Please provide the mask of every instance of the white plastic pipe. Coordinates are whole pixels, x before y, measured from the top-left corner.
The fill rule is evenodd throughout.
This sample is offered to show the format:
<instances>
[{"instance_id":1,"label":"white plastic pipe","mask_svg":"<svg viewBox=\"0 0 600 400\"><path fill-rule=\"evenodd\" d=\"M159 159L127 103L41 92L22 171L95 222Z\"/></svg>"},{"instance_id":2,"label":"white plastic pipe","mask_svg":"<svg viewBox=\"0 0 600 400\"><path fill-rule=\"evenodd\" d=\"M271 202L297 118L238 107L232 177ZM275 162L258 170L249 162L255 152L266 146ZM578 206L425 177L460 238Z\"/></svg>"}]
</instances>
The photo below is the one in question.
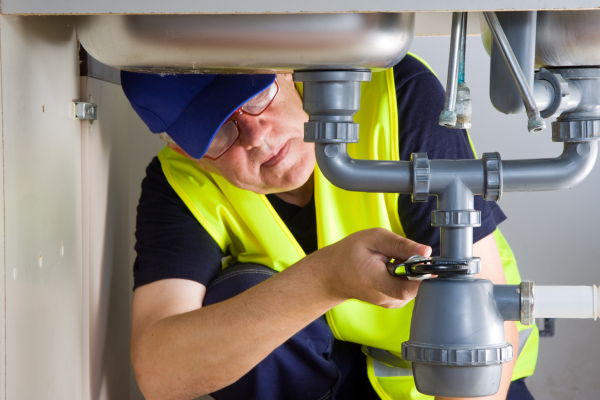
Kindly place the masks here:
<instances>
[{"instance_id":1,"label":"white plastic pipe","mask_svg":"<svg viewBox=\"0 0 600 400\"><path fill-rule=\"evenodd\" d=\"M590 286L539 286L535 285L534 300L535 318L574 318L585 319L590 318L596 320L600 315L600 299L598 287L594 285Z\"/></svg>"}]
</instances>

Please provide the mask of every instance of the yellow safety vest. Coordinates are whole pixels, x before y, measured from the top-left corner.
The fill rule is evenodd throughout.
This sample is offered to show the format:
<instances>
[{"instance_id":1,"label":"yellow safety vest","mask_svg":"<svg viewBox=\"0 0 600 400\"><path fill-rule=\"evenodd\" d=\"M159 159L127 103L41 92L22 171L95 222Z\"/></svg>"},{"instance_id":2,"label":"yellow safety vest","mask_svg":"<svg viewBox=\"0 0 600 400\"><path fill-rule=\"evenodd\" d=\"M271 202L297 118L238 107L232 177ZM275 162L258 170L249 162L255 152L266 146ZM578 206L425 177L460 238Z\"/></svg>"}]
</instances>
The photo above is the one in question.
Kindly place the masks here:
<instances>
[{"instance_id":1,"label":"yellow safety vest","mask_svg":"<svg viewBox=\"0 0 600 400\"><path fill-rule=\"evenodd\" d=\"M225 255L229 256L224 262L223 268L236 263L259 263L280 272L306 255L265 196L235 187L221 177L201 170L195 163L166 147L158 155L167 180L200 223L218 244ZM373 387L382 399L433 399L417 392L409 363L400 358L401 344L409 339L413 301L400 309L386 309L356 300L349 300L326 313L327 321L337 339L362 344L367 358L368 374ZM314 190L317 224L318 247L322 248L360 230L378 227L387 229L405 237L398 213L398 194L349 192L335 187L325 178L317 166L314 175ZM347 145L349 153L354 159L399 160L397 105L393 71L389 70L373 74L371 81L362 84L361 109L354 118L360 125L360 143ZM523 345L513 373L513 380L533 374L537 357L538 333L536 328L523 327L518 322L519 330L528 334L528 340ZM494 233L509 284L518 284L520 279L513 253L499 230Z\"/></svg>"}]
</instances>

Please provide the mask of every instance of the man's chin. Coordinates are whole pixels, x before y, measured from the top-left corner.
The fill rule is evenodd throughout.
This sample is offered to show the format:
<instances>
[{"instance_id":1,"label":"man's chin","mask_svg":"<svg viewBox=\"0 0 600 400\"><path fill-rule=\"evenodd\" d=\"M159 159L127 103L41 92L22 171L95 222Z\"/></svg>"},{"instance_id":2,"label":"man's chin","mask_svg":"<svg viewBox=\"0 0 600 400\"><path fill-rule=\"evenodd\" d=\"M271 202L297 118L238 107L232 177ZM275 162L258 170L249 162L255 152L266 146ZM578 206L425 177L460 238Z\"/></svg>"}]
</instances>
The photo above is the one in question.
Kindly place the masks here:
<instances>
[{"instance_id":1,"label":"man's chin","mask_svg":"<svg viewBox=\"0 0 600 400\"><path fill-rule=\"evenodd\" d=\"M299 177L297 174L278 180L269 182L268 187L268 193L280 193L292 191L300 188L304 186L309 180L312 174L312 171L303 177Z\"/></svg>"}]
</instances>

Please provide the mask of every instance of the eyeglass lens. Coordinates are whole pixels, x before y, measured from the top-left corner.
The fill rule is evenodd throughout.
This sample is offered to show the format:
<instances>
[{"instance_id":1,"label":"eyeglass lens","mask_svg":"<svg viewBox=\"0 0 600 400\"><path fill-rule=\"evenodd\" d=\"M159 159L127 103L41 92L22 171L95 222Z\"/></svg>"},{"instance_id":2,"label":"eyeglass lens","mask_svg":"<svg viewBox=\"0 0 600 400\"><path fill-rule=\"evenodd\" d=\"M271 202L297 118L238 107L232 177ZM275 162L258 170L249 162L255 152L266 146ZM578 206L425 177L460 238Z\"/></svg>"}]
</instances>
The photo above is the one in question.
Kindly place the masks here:
<instances>
[{"instance_id":1,"label":"eyeglass lens","mask_svg":"<svg viewBox=\"0 0 600 400\"><path fill-rule=\"evenodd\" d=\"M278 89L276 84L274 83L251 99L242 106L242 111L251 115L258 115L262 113L269 105L273 99L276 94Z\"/></svg>"},{"instance_id":2,"label":"eyeglass lens","mask_svg":"<svg viewBox=\"0 0 600 400\"><path fill-rule=\"evenodd\" d=\"M221 127L215 136L209 147L207 151L206 156L213 159L217 158L222 154L238 139L239 133L237 125L235 121L228 121Z\"/></svg>"},{"instance_id":3,"label":"eyeglass lens","mask_svg":"<svg viewBox=\"0 0 600 400\"><path fill-rule=\"evenodd\" d=\"M205 156L212 159L218 158L232 146L239 136L239 130L236 122L232 120L228 121L219 129L209 147ZM241 108L243 112L253 116L257 116L264 112L273 100L279 89L275 81L267 88L244 104Z\"/></svg>"}]
</instances>

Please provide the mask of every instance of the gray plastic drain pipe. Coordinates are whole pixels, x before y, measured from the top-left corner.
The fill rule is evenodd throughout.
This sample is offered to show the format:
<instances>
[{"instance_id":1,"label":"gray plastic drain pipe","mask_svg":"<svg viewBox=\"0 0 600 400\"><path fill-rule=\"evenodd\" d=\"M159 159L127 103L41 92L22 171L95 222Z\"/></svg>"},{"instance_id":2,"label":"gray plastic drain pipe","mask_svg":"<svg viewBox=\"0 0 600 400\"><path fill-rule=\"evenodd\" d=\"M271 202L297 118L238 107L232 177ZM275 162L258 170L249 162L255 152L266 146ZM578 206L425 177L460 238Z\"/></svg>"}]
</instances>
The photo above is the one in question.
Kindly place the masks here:
<instances>
[{"instance_id":1,"label":"gray plastic drain pipe","mask_svg":"<svg viewBox=\"0 0 600 400\"><path fill-rule=\"evenodd\" d=\"M483 195L487 201L498 201L503 191L551 190L572 187L581 181L590 171L597 157L597 136L584 130L588 126L567 121L570 125L553 136L553 140L564 142L564 151L559 157L551 159L502 161L498 153L485 153L481 160L428 160L426 153L413 153L410 161L354 160L348 153L348 143L358 143L358 125L352 120L359 108L361 82L370 80L370 70L354 71L302 71L294 73L294 80L304 82L303 103L310 120L305 124L305 141L314 142L317 162L325 177L340 188L353 191L412 194L413 201L427 201L429 195L438 196L438 210L432 213L432 226L440 228L441 256L421 263L421 274L436 272L440 277L422 282L415 301L409 341L402 344L402 357L411 363L418 391L430 395L452 397L475 397L492 395L498 391L503 364L513 359L513 346L504 339L503 321L520 319L525 324L533 324L533 284L525 283L518 287L493 285L489 280L475 279L474 274L480 272L480 260L473 256L473 228L480 225L480 212L473 209L475 195Z\"/></svg>"},{"instance_id":2,"label":"gray plastic drain pipe","mask_svg":"<svg viewBox=\"0 0 600 400\"><path fill-rule=\"evenodd\" d=\"M411 362L416 385L419 392L430 395L448 397L480 397L492 395L498 391L502 373L502 364L514 359L513 346L504 339L504 320L498 311L494 299L495 287L490 280L476 279L468 276L464 277L430 279L422 282L414 306L409 341L402 344L402 359Z\"/></svg>"},{"instance_id":3,"label":"gray plastic drain pipe","mask_svg":"<svg viewBox=\"0 0 600 400\"><path fill-rule=\"evenodd\" d=\"M346 143L315 143L317 163L325 177L336 186L349 191L375 192L412 194L413 199L426 198L430 195L438 195L438 211L432 212L432 226L440 228L440 260L460 260L469 262L469 273L480 273L480 260L473 257L473 228L480 225L480 213L474 210L474 195L482 195L488 200L498 200L503 192L559 190L574 187L589 174L597 158L597 141L581 143L564 142L564 151L559 157L551 159L501 161L498 154L494 161L494 153L486 154L482 160L428 160L425 155L414 155L412 161L382 161L353 159L348 155ZM496 168L489 168L489 163L495 161ZM419 168L419 161L423 162L424 167Z\"/></svg>"},{"instance_id":4,"label":"gray plastic drain pipe","mask_svg":"<svg viewBox=\"0 0 600 400\"><path fill-rule=\"evenodd\" d=\"M336 186L349 191L400 193L411 193L413 185L411 179L410 162L403 162L364 160L353 159L348 155L346 143L333 144L321 143L315 143L315 149L317 162L321 170L327 179Z\"/></svg>"},{"instance_id":5,"label":"gray plastic drain pipe","mask_svg":"<svg viewBox=\"0 0 600 400\"><path fill-rule=\"evenodd\" d=\"M439 278L422 282L414 305L410 336L411 340L402 344L402 358L412 363L416 385L420 392L432 395L448 397L475 397L492 395L498 391L503 363L511 361L515 356L512 346L504 340L503 321L519 321L525 325L535 324L535 318L578 318L597 319L600 315L600 298L597 286L536 286L531 282L525 281L518 285L494 285L491 281L466 277Z\"/></svg>"},{"instance_id":6,"label":"gray plastic drain pipe","mask_svg":"<svg viewBox=\"0 0 600 400\"><path fill-rule=\"evenodd\" d=\"M383 161L354 159L349 156L346 143L316 143L315 149L317 162L325 177L337 187L351 191L413 194L413 164L409 161ZM583 143L565 142L562 154L557 158L522 160L501 160L502 179L500 183L503 192L540 191L556 190L572 188L583 180L591 171L596 161L598 149L596 140ZM483 160L429 160L429 195L442 195L452 183L459 181L474 195L485 195L486 175Z\"/></svg>"},{"instance_id":7,"label":"gray plastic drain pipe","mask_svg":"<svg viewBox=\"0 0 600 400\"><path fill-rule=\"evenodd\" d=\"M565 142L563 152L559 157L550 159L502 161L503 175L503 190L508 192L525 191L538 191L568 189L573 187L586 178L593 168L597 157L598 144L595 140L588 142Z\"/></svg>"}]
</instances>

